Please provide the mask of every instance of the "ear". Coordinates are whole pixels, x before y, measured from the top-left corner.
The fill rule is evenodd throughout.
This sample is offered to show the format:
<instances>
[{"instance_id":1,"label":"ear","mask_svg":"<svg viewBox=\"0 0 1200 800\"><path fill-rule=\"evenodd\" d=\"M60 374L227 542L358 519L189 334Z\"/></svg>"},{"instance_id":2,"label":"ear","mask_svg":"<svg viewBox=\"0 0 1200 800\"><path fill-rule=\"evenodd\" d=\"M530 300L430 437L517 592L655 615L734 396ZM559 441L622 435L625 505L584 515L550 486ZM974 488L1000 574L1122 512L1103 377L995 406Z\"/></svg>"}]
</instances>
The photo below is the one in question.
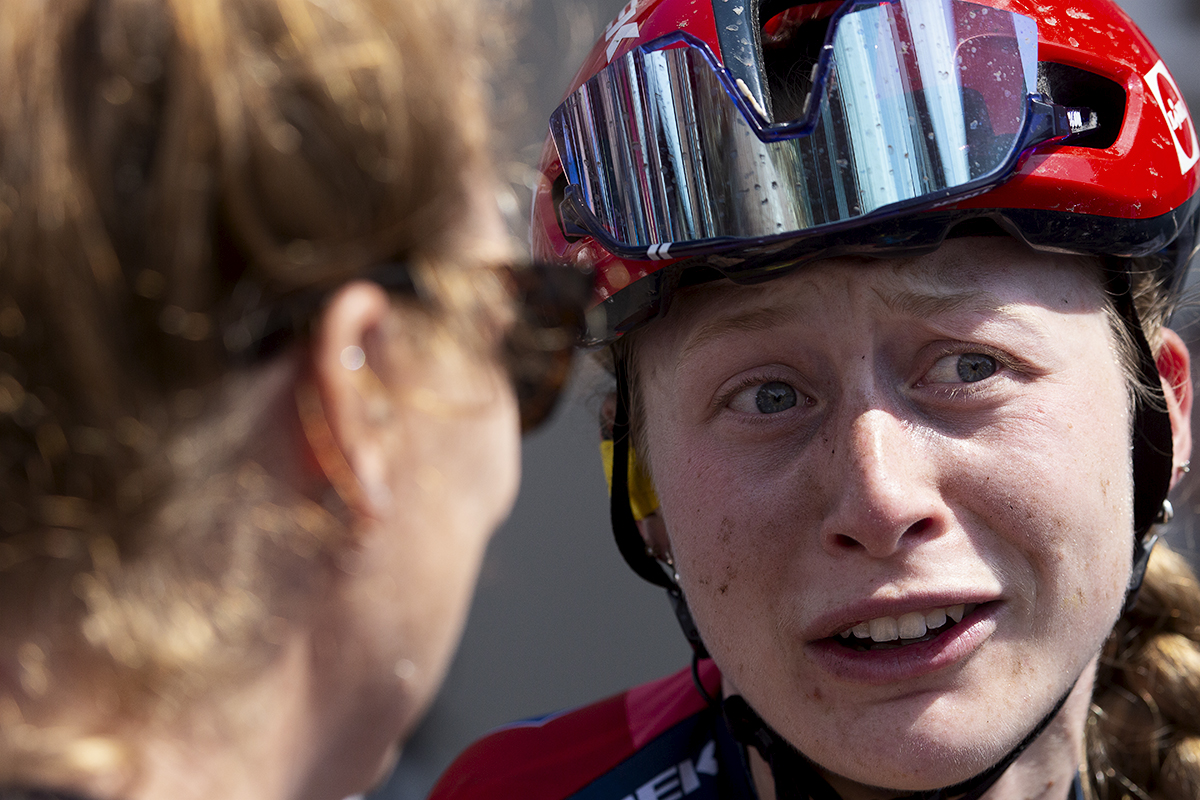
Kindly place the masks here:
<instances>
[{"instance_id":1,"label":"ear","mask_svg":"<svg viewBox=\"0 0 1200 800\"><path fill-rule=\"evenodd\" d=\"M1185 464L1190 460L1192 444L1190 419L1193 399L1193 386L1190 370L1190 356L1186 345L1178 334L1170 329L1162 329L1162 345L1156 359L1157 366L1162 382L1172 429L1174 468L1172 475L1172 487L1183 476Z\"/></svg>"},{"instance_id":2,"label":"ear","mask_svg":"<svg viewBox=\"0 0 1200 800\"><path fill-rule=\"evenodd\" d=\"M391 506L384 428L391 414L391 385L394 381L386 348L388 326L393 324L389 295L377 284L356 280L338 289L316 323L311 343L311 391L316 394L316 408L300 409L306 435L324 475L354 514L378 520Z\"/></svg>"},{"instance_id":3,"label":"ear","mask_svg":"<svg viewBox=\"0 0 1200 800\"><path fill-rule=\"evenodd\" d=\"M641 538L646 542L647 547L660 558L667 560L672 560L671 548L666 526L660 511L656 511L636 522Z\"/></svg>"}]
</instances>

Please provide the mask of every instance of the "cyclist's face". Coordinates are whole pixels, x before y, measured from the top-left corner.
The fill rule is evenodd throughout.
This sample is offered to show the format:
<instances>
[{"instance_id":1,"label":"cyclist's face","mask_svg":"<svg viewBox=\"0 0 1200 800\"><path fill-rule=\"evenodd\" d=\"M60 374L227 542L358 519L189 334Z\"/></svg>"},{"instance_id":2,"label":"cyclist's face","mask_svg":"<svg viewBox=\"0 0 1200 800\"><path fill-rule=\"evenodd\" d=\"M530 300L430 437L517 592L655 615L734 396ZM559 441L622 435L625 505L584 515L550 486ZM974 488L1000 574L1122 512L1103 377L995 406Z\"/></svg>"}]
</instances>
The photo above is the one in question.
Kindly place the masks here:
<instances>
[{"instance_id":1,"label":"cyclist's face","mask_svg":"<svg viewBox=\"0 0 1200 800\"><path fill-rule=\"evenodd\" d=\"M686 294L642 337L636 353L650 461L672 554L696 621L731 690L742 694L766 721L825 769L860 783L916 790L947 785L974 775L1014 747L1092 662L1120 611L1130 570L1132 535L1129 395L1095 272L1073 259L1032 253L1008 239L956 239L928 257L887 261L831 260L756 287L711 284Z\"/></svg>"}]
</instances>

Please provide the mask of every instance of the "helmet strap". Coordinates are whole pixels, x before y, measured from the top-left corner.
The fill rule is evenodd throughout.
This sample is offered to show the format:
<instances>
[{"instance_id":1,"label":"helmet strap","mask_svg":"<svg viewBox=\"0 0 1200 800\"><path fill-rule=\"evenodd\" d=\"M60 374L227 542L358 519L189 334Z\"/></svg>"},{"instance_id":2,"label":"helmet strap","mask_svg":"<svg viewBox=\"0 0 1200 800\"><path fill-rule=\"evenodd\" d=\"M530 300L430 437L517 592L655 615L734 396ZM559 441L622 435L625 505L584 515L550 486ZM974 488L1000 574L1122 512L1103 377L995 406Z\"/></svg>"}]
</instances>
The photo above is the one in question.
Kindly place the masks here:
<instances>
[{"instance_id":1,"label":"helmet strap","mask_svg":"<svg viewBox=\"0 0 1200 800\"><path fill-rule=\"evenodd\" d=\"M615 539L625 561L639 576L651 583L665 588L678 621L697 658L708 658L708 653L692 617L682 590L674 578L649 551L637 526L630 501L628 482L628 451L630 444L630 410L627 359L618 354L615 359L616 387L616 405L613 424L613 447L612 490L610 500L610 516Z\"/></svg>"}]
</instances>

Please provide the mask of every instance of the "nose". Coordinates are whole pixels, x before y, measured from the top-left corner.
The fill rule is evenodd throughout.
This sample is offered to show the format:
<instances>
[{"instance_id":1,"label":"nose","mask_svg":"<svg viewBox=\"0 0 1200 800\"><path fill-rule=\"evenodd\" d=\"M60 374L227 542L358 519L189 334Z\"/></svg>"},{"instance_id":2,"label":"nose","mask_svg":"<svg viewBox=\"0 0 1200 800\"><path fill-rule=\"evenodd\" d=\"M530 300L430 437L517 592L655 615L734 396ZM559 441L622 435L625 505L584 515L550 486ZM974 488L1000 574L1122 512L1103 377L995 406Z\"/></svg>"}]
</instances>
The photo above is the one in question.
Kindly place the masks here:
<instances>
[{"instance_id":1,"label":"nose","mask_svg":"<svg viewBox=\"0 0 1200 800\"><path fill-rule=\"evenodd\" d=\"M871 408L849 416L829 443L829 467L824 470L827 512L821 526L822 546L832 554L862 552L873 558L887 558L907 546L938 535L947 529L949 514L937 484L931 433L885 409Z\"/></svg>"}]
</instances>

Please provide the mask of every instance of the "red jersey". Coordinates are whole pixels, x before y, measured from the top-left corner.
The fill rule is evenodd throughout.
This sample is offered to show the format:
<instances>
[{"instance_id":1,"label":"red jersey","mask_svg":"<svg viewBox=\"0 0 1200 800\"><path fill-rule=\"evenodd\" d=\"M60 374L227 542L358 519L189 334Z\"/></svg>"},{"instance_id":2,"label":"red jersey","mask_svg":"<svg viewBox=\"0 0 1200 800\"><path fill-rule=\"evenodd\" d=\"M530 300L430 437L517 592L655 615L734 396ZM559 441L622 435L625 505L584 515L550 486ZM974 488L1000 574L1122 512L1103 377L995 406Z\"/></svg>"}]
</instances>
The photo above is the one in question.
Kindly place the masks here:
<instances>
[{"instance_id":1,"label":"red jersey","mask_svg":"<svg viewBox=\"0 0 1200 800\"><path fill-rule=\"evenodd\" d=\"M472 745L443 773L428 800L733 800L757 800L743 746L733 738L719 703L709 704L695 685L687 668L671 676L636 688L585 707L504 726ZM710 660L699 662L699 678L710 698L720 696L720 674ZM1067 800L1080 800L1083 796L1078 775Z\"/></svg>"},{"instance_id":2,"label":"red jersey","mask_svg":"<svg viewBox=\"0 0 1200 800\"><path fill-rule=\"evenodd\" d=\"M459 756L435 786L429 800L463 800L511 798L530 800L754 800L743 748L732 739L718 705L709 705L696 687L688 668L671 676L635 688L586 707L507 725L484 737ZM720 673L707 659L698 666L701 680L710 697L720 696Z\"/></svg>"}]
</instances>

